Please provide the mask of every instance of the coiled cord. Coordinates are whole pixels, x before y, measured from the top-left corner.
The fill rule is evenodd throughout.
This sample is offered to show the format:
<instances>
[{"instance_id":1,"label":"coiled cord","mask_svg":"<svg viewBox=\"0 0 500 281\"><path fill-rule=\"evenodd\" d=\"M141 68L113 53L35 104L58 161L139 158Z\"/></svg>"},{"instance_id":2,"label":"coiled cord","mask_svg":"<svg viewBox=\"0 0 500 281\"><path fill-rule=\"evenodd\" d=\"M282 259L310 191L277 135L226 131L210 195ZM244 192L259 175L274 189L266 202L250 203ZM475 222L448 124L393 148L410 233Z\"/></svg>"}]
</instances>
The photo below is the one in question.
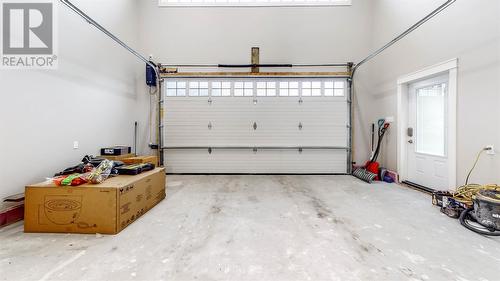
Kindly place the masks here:
<instances>
[{"instance_id":1,"label":"coiled cord","mask_svg":"<svg viewBox=\"0 0 500 281\"><path fill-rule=\"evenodd\" d=\"M472 173L475 169L479 161L482 154L486 151L490 150L489 146L488 148L483 148L478 154L474 163L474 164L468 174L464 185L458 188L454 194L454 199L459 202L460 202L472 207L474 198L478 193L479 191L484 190L493 190L500 191L500 186L495 184L485 185L473 184L469 184L470 177Z\"/></svg>"}]
</instances>

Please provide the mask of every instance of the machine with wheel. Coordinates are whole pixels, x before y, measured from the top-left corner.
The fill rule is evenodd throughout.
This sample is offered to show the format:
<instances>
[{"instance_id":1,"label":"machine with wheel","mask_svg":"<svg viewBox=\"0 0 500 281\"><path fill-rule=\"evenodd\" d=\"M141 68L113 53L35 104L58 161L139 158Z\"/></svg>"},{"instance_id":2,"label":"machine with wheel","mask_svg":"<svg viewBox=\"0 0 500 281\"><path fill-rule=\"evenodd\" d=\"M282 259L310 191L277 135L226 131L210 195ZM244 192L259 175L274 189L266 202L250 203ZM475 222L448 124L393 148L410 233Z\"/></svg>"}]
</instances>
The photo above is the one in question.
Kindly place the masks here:
<instances>
[{"instance_id":1,"label":"machine with wheel","mask_svg":"<svg viewBox=\"0 0 500 281\"><path fill-rule=\"evenodd\" d=\"M492 236L500 236L500 190L481 189L475 197L473 207L463 211L460 217L460 221L463 226L470 230L483 235Z\"/></svg>"}]
</instances>

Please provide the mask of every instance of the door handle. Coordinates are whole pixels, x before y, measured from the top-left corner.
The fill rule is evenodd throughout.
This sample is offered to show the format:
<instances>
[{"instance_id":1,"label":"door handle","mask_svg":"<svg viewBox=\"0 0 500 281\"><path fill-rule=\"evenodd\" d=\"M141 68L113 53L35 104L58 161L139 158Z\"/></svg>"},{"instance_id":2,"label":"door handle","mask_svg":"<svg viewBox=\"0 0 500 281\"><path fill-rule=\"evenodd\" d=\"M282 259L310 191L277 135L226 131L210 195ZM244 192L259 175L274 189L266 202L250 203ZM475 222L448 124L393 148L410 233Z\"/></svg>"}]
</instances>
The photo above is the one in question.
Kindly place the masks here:
<instances>
[{"instance_id":1,"label":"door handle","mask_svg":"<svg viewBox=\"0 0 500 281\"><path fill-rule=\"evenodd\" d=\"M408 140L409 145L410 144L413 144L414 142L414 141L410 139L411 140Z\"/></svg>"}]
</instances>

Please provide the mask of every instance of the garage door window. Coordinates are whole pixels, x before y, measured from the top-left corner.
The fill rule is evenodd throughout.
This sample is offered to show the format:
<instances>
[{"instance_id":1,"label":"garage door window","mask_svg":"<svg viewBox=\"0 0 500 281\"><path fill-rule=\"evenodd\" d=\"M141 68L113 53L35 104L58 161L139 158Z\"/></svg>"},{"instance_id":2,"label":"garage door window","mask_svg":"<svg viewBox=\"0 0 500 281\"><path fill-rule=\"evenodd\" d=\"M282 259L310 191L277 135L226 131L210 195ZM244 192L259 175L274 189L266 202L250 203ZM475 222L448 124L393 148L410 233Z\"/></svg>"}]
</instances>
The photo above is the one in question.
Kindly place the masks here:
<instances>
[{"instance_id":1,"label":"garage door window","mask_svg":"<svg viewBox=\"0 0 500 281\"><path fill-rule=\"evenodd\" d=\"M159 7L204 7L206 6L211 7L262 7L285 6L346 6L351 5L351 0L159 0Z\"/></svg>"},{"instance_id":2,"label":"garage door window","mask_svg":"<svg viewBox=\"0 0 500 281\"><path fill-rule=\"evenodd\" d=\"M168 97L206 97L210 96L215 97L252 97L255 95L257 97L317 97L340 98L345 98L347 91L347 83L344 79L326 78L298 78L291 80L284 78L276 78L272 80L269 78L261 79L257 78L249 79L229 79L219 80L204 78L195 80L187 79L177 80L166 80L165 95Z\"/></svg>"},{"instance_id":3,"label":"garage door window","mask_svg":"<svg viewBox=\"0 0 500 281\"><path fill-rule=\"evenodd\" d=\"M170 82L167 82L166 85L166 92L167 96L173 97L178 96L186 96L186 88L187 84L186 82L178 81L174 81Z\"/></svg>"},{"instance_id":4,"label":"garage door window","mask_svg":"<svg viewBox=\"0 0 500 281\"><path fill-rule=\"evenodd\" d=\"M279 95L283 97L289 97L287 96L294 97L298 97L299 95L299 82L290 82L286 81L288 82L280 82L280 90L279 88L280 93Z\"/></svg>"},{"instance_id":5,"label":"garage door window","mask_svg":"<svg viewBox=\"0 0 500 281\"><path fill-rule=\"evenodd\" d=\"M325 96L336 97L341 97L345 96L345 82L343 81L326 81L324 85L324 92Z\"/></svg>"},{"instance_id":6,"label":"garage door window","mask_svg":"<svg viewBox=\"0 0 500 281\"><path fill-rule=\"evenodd\" d=\"M198 96L205 97L209 95L209 93L208 82L190 82L189 85L189 96Z\"/></svg>"},{"instance_id":7,"label":"garage door window","mask_svg":"<svg viewBox=\"0 0 500 281\"><path fill-rule=\"evenodd\" d=\"M226 97L231 96L231 82L212 82L212 88L211 95L215 97L219 97L221 96Z\"/></svg>"},{"instance_id":8,"label":"garage door window","mask_svg":"<svg viewBox=\"0 0 500 281\"><path fill-rule=\"evenodd\" d=\"M302 96L306 97L315 96L313 97L321 96L322 94L322 89L321 84L323 84L319 81L310 81L312 82L306 81L308 82L302 82Z\"/></svg>"},{"instance_id":9,"label":"garage door window","mask_svg":"<svg viewBox=\"0 0 500 281\"><path fill-rule=\"evenodd\" d=\"M257 96L263 97L268 96L268 97L272 97L276 96L276 82L257 82Z\"/></svg>"},{"instance_id":10,"label":"garage door window","mask_svg":"<svg viewBox=\"0 0 500 281\"><path fill-rule=\"evenodd\" d=\"M235 82L234 85L234 96L241 97L245 96L246 97L252 97L253 95L253 82Z\"/></svg>"}]
</instances>

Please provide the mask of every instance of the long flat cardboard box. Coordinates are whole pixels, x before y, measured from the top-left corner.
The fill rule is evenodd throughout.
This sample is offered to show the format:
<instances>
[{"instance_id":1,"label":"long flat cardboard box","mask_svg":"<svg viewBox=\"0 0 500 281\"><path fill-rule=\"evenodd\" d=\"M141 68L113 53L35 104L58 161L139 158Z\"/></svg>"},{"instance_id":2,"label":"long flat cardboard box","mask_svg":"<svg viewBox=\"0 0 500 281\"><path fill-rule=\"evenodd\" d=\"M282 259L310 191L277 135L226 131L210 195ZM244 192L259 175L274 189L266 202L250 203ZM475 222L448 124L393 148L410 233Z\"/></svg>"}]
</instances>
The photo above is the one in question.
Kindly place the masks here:
<instances>
[{"instance_id":1,"label":"long flat cardboard box","mask_svg":"<svg viewBox=\"0 0 500 281\"><path fill-rule=\"evenodd\" d=\"M108 155L102 155L98 157L106 159L113 161L123 161L125 159L130 158L136 156L133 154L125 154L123 155L114 156Z\"/></svg>"},{"instance_id":2,"label":"long flat cardboard box","mask_svg":"<svg viewBox=\"0 0 500 281\"><path fill-rule=\"evenodd\" d=\"M150 164L158 165L158 157L156 156L136 156L138 157L134 157L126 158L122 160L121 161L128 165L137 164L152 163Z\"/></svg>"},{"instance_id":3,"label":"long flat cardboard box","mask_svg":"<svg viewBox=\"0 0 500 281\"><path fill-rule=\"evenodd\" d=\"M164 168L155 168L157 169L134 176L121 175L107 180L101 184L95 185L87 184L76 187L60 187L50 182L43 183L27 186L25 192L25 223L24 228L25 232L44 233L117 234L163 200L166 196L166 176Z\"/></svg>"}]
</instances>

